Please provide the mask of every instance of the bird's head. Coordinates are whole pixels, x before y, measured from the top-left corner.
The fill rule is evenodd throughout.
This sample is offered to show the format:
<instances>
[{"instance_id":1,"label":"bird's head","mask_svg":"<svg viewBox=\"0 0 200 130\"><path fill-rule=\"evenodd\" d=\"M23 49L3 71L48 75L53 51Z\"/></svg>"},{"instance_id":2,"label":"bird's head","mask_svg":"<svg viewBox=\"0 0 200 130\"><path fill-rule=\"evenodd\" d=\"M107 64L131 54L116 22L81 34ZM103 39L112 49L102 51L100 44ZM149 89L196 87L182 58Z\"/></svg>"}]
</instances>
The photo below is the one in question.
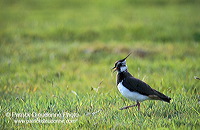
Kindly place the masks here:
<instances>
[{"instance_id":1,"label":"bird's head","mask_svg":"<svg viewBox=\"0 0 200 130\"><path fill-rule=\"evenodd\" d=\"M128 56L127 56L123 59L116 61L114 67L112 68L113 72L117 71L118 73L122 72L127 71L126 60L126 58L132 53L129 53ZM114 69L114 70L113 71L113 69Z\"/></svg>"}]
</instances>

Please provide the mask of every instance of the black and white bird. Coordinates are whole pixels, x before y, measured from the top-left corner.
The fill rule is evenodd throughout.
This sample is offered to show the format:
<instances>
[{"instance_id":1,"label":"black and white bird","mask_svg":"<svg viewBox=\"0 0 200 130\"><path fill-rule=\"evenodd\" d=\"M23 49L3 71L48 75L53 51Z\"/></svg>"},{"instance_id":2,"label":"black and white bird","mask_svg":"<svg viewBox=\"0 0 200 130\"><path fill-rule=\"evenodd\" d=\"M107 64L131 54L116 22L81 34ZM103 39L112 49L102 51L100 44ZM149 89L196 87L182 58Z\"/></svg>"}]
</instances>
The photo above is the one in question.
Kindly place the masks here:
<instances>
[{"instance_id":1,"label":"black and white bird","mask_svg":"<svg viewBox=\"0 0 200 130\"><path fill-rule=\"evenodd\" d=\"M136 101L137 104L129 106L126 106L120 109L121 110L136 106L138 106L138 110L140 110L140 102L147 100L159 100L164 101L170 103L171 98L152 88L149 85L142 81L134 77L128 72L126 64L126 59L131 53L127 56L127 57L121 60L116 61L115 66L111 69L115 69L114 70L113 72L117 71L117 85L118 89L123 96L133 101Z\"/></svg>"}]
</instances>

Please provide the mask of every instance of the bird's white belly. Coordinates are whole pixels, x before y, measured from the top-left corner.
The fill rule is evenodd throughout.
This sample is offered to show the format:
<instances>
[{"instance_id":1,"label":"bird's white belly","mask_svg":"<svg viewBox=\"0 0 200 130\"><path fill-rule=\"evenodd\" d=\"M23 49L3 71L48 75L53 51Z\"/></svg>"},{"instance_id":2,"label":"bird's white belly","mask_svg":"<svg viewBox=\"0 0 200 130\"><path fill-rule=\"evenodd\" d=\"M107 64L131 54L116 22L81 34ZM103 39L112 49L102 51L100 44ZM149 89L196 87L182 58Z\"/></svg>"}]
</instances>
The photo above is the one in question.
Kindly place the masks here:
<instances>
[{"instance_id":1,"label":"bird's white belly","mask_svg":"<svg viewBox=\"0 0 200 130\"><path fill-rule=\"evenodd\" d=\"M132 92L125 87L123 86L122 82L120 82L117 87L118 87L118 89L123 96L131 100L136 101L141 101L139 102L149 99L149 97L147 96L143 96L145 95L140 94L137 92Z\"/></svg>"}]
</instances>

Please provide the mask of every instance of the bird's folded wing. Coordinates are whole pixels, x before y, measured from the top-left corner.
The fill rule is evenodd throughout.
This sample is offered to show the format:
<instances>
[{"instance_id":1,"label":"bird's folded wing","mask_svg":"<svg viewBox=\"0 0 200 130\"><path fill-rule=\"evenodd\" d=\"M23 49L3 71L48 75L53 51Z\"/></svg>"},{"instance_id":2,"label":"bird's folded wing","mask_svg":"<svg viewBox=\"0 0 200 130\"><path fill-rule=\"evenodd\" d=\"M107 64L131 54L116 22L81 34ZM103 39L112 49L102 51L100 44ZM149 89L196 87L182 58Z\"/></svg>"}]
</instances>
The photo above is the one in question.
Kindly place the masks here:
<instances>
[{"instance_id":1,"label":"bird's folded wing","mask_svg":"<svg viewBox=\"0 0 200 130\"><path fill-rule=\"evenodd\" d=\"M127 77L129 78L124 79L122 83L125 87L126 85L126 88L133 92L133 91L136 92L137 92L143 95L149 96L150 95L157 95L155 92L149 85L142 81L136 78L132 77Z\"/></svg>"}]
</instances>

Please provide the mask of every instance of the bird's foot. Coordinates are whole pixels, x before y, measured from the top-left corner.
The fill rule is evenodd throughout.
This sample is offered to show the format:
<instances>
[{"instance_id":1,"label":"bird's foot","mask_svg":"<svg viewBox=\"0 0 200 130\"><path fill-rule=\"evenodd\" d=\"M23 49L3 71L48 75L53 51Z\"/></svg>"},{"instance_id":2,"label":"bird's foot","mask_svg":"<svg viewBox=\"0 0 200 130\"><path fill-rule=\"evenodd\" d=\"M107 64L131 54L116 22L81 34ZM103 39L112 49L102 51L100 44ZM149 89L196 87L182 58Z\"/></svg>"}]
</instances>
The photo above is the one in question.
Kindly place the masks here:
<instances>
[{"instance_id":1,"label":"bird's foot","mask_svg":"<svg viewBox=\"0 0 200 130\"><path fill-rule=\"evenodd\" d=\"M120 110L128 109L130 107L128 106L120 108Z\"/></svg>"},{"instance_id":2,"label":"bird's foot","mask_svg":"<svg viewBox=\"0 0 200 130\"><path fill-rule=\"evenodd\" d=\"M136 105L127 106L120 108L120 110L129 109L127 108L133 107L138 105L136 104Z\"/></svg>"},{"instance_id":3,"label":"bird's foot","mask_svg":"<svg viewBox=\"0 0 200 130\"><path fill-rule=\"evenodd\" d=\"M138 101L137 104L129 106L126 106L119 109L122 110L127 109L131 107L138 106L138 112L140 109L140 103Z\"/></svg>"}]
</instances>

